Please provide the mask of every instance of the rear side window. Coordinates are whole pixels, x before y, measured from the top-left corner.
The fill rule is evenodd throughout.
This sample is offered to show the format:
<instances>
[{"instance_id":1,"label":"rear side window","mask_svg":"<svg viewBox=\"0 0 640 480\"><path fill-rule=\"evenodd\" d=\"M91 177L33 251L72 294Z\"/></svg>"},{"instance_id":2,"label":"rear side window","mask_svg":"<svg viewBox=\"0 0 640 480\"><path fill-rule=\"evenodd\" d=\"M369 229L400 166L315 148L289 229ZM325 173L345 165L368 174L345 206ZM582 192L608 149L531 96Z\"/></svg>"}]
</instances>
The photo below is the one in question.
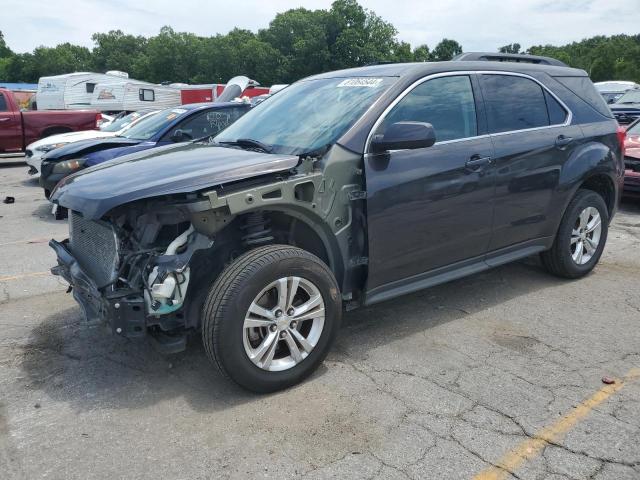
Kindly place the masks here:
<instances>
[{"instance_id":1,"label":"rear side window","mask_svg":"<svg viewBox=\"0 0 640 480\"><path fill-rule=\"evenodd\" d=\"M562 84L580 98L591 106L598 112L607 117L614 118L612 113L601 94L597 90L591 81L588 77L552 77Z\"/></svg>"},{"instance_id":2,"label":"rear side window","mask_svg":"<svg viewBox=\"0 0 640 480\"><path fill-rule=\"evenodd\" d=\"M7 103L4 95L2 94L0 94L0 112L9 110L8 109L7 106Z\"/></svg>"},{"instance_id":3,"label":"rear side window","mask_svg":"<svg viewBox=\"0 0 640 480\"><path fill-rule=\"evenodd\" d=\"M86 93L93 93L95 89L96 84L94 83L86 83Z\"/></svg>"},{"instance_id":4,"label":"rear side window","mask_svg":"<svg viewBox=\"0 0 640 480\"><path fill-rule=\"evenodd\" d=\"M466 74L460 76L450 76L432 79L417 86L398 103L389 113L377 132L382 134L387 126L393 123L403 121L415 121L429 123L434 126L437 142L472 137L477 135L477 127L476 112L472 87L470 79Z\"/></svg>"},{"instance_id":5,"label":"rear side window","mask_svg":"<svg viewBox=\"0 0 640 480\"><path fill-rule=\"evenodd\" d=\"M496 133L542 127L550 124L544 92L541 86L535 82L527 78L517 76L497 75L482 75L481 79L484 97L486 105L489 129L491 133Z\"/></svg>"}]
</instances>

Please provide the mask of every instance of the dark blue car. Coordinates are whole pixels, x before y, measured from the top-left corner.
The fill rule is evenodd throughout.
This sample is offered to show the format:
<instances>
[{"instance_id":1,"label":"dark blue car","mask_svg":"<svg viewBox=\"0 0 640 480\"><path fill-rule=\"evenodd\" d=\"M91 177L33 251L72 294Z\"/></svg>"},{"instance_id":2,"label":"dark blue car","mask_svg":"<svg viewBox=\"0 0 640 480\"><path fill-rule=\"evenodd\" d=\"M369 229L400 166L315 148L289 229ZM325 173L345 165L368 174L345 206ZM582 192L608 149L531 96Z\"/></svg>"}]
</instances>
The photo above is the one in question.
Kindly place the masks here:
<instances>
[{"instance_id":1,"label":"dark blue car","mask_svg":"<svg viewBox=\"0 0 640 480\"><path fill-rule=\"evenodd\" d=\"M210 103L190 104L164 110L139 122L120 136L76 142L54 150L44 156L41 169L40 185L44 188L47 199L57 183L63 178L80 170L124 155L170 144L183 142L215 135L239 118L251 108L250 104L235 102L225 102L221 103Z\"/></svg>"}]
</instances>

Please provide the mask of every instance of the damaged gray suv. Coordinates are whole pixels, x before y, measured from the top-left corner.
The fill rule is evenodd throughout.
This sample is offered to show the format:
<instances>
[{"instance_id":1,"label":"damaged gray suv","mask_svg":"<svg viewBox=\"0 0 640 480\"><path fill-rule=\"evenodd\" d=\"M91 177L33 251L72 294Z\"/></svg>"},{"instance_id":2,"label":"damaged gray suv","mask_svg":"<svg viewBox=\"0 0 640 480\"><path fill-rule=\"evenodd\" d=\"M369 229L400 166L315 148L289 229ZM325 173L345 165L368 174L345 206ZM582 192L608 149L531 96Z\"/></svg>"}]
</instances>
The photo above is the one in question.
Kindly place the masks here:
<instances>
[{"instance_id":1,"label":"damaged gray suv","mask_svg":"<svg viewBox=\"0 0 640 480\"><path fill-rule=\"evenodd\" d=\"M376 303L538 253L550 273L573 279L589 273L602 255L610 221L616 210L623 179L623 134L585 72L542 57L467 54L452 62L379 65L322 74L299 81L263 102L213 139L163 147L105 163L62 180L51 196L52 201L69 209L69 240L49 242L59 258L52 272L65 278L88 319L105 321L116 335L149 338L165 353L184 349L188 332L200 332L208 356L221 370L244 388L265 393L290 386L308 376L323 360L339 330L342 310Z\"/></svg>"}]
</instances>

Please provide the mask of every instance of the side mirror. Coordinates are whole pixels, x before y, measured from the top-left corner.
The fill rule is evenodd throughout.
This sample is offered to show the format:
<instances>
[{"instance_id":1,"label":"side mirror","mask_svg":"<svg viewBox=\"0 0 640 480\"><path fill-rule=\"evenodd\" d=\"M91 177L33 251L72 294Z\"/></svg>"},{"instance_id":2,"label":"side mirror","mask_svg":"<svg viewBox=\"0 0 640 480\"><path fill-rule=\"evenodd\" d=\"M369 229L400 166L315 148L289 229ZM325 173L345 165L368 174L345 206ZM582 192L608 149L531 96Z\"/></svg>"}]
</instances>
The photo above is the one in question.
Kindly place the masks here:
<instances>
[{"instance_id":1,"label":"side mirror","mask_svg":"<svg viewBox=\"0 0 640 480\"><path fill-rule=\"evenodd\" d=\"M186 141L192 138L191 137L191 136L185 132L180 129L177 129L171 136L170 138L172 141L177 143Z\"/></svg>"},{"instance_id":2,"label":"side mirror","mask_svg":"<svg viewBox=\"0 0 640 480\"><path fill-rule=\"evenodd\" d=\"M435 130L430 123L407 121L393 123L388 126L384 134L378 134L373 137L371 144L371 149L373 153L378 153L390 150L415 149L430 147L436 142Z\"/></svg>"}]
</instances>

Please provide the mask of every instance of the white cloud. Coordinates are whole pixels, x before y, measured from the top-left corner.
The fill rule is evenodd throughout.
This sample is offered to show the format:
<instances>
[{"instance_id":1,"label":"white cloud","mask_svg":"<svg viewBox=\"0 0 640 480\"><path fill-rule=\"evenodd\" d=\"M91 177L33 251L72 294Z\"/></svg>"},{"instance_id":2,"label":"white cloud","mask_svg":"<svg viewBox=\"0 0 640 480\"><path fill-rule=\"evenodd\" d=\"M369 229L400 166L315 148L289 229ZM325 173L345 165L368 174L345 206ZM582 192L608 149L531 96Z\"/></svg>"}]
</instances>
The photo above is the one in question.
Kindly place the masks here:
<instances>
[{"instance_id":1,"label":"white cloud","mask_svg":"<svg viewBox=\"0 0 640 480\"><path fill-rule=\"evenodd\" d=\"M495 51L498 47L508 43L518 42L525 47L547 43L559 45L600 34L608 35L620 33L635 34L640 32L640 7L637 0L477 0L466 2L456 0L423 1L395 0L361 0L361 4L395 25L399 32L399 37L415 46L424 42L432 47L444 37L460 41L466 51L483 50ZM276 13L300 6L312 9L329 7L332 0L251 0L206 2L190 0L136 0L3 0L3 12L12 12L10 17L5 17L0 27L9 46L17 52L31 51L35 46L68 42L92 47L91 34L116 29L147 36L156 34L163 25L169 25L179 31L187 31L206 36L226 32L235 27L257 30L266 27Z\"/></svg>"}]
</instances>

